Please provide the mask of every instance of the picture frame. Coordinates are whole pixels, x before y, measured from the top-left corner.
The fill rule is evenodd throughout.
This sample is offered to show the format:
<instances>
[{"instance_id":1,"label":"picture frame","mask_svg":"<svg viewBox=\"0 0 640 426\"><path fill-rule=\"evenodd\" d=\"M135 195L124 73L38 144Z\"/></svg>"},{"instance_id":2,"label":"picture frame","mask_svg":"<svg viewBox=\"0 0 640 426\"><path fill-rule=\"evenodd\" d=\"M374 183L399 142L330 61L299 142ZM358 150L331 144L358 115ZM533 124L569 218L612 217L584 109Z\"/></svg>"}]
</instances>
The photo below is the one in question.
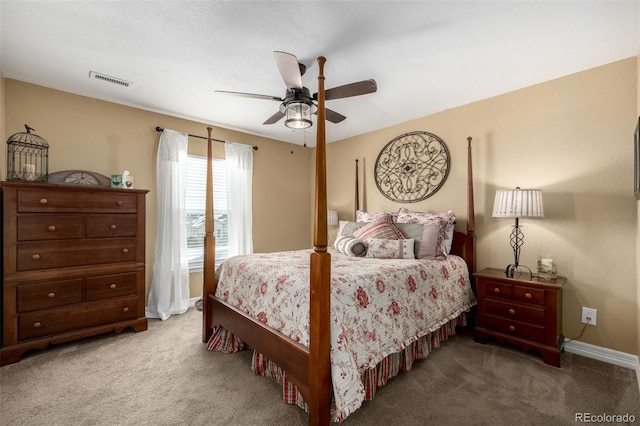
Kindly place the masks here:
<instances>
[{"instance_id":1,"label":"picture frame","mask_svg":"<svg viewBox=\"0 0 640 426\"><path fill-rule=\"evenodd\" d=\"M638 117L637 124L634 134L634 192L636 200L640 200L640 117Z\"/></svg>"}]
</instances>

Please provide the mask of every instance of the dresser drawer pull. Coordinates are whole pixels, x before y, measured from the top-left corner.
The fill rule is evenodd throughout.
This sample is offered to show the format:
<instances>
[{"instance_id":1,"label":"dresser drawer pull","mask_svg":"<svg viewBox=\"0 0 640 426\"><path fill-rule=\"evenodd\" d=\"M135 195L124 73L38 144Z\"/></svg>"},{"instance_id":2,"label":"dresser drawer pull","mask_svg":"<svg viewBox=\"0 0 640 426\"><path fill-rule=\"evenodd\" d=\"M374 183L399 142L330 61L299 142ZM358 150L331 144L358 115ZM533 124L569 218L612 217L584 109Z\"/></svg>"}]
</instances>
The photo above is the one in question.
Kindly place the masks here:
<instances>
[{"instance_id":1,"label":"dresser drawer pull","mask_svg":"<svg viewBox=\"0 0 640 426\"><path fill-rule=\"evenodd\" d=\"M33 326L35 328L40 328L42 325L42 323L38 321L34 323Z\"/></svg>"},{"instance_id":2,"label":"dresser drawer pull","mask_svg":"<svg viewBox=\"0 0 640 426\"><path fill-rule=\"evenodd\" d=\"M122 312L128 312L129 310L129 308L128 307L124 307L122 310Z\"/></svg>"},{"instance_id":3,"label":"dresser drawer pull","mask_svg":"<svg viewBox=\"0 0 640 426\"><path fill-rule=\"evenodd\" d=\"M112 289L116 289L117 287L116 283L111 283L113 284L110 284L109 288Z\"/></svg>"},{"instance_id":4,"label":"dresser drawer pull","mask_svg":"<svg viewBox=\"0 0 640 426\"><path fill-rule=\"evenodd\" d=\"M34 260L38 260L42 257L40 255L36 253L37 254L32 255L32 259Z\"/></svg>"},{"instance_id":5,"label":"dresser drawer pull","mask_svg":"<svg viewBox=\"0 0 640 426\"><path fill-rule=\"evenodd\" d=\"M55 231L56 231L56 226L52 225L51 224L48 228L48 230L52 232Z\"/></svg>"},{"instance_id":6,"label":"dresser drawer pull","mask_svg":"<svg viewBox=\"0 0 640 426\"><path fill-rule=\"evenodd\" d=\"M125 254L126 254L130 251L126 248L124 248L123 250L122 248L122 253Z\"/></svg>"},{"instance_id":7,"label":"dresser drawer pull","mask_svg":"<svg viewBox=\"0 0 640 426\"><path fill-rule=\"evenodd\" d=\"M527 292L526 294L525 292L525 298L530 299L533 297L532 294Z\"/></svg>"},{"instance_id":8,"label":"dresser drawer pull","mask_svg":"<svg viewBox=\"0 0 640 426\"><path fill-rule=\"evenodd\" d=\"M114 224L112 224L111 226L110 224L110 229L112 230L116 230L117 228L118 227Z\"/></svg>"},{"instance_id":9,"label":"dresser drawer pull","mask_svg":"<svg viewBox=\"0 0 640 426\"><path fill-rule=\"evenodd\" d=\"M508 310L508 313L512 315L515 315L516 311L515 310L511 308L511 309Z\"/></svg>"},{"instance_id":10,"label":"dresser drawer pull","mask_svg":"<svg viewBox=\"0 0 640 426\"><path fill-rule=\"evenodd\" d=\"M54 298L56 297L56 293L55 292L51 292L46 295L50 298Z\"/></svg>"},{"instance_id":11,"label":"dresser drawer pull","mask_svg":"<svg viewBox=\"0 0 640 426\"><path fill-rule=\"evenodd\" d=\"M118 206L122 206L123 202L119 200L119 201L116 202L117 207Z\"/></svg>"},{"instance_id":12,"label":"dresser drawer pull","mask_svg":"<svg viewBox=\"0 0 640 426\"><path fill-rule=\"evenodd\" d=\"M40 204L44 205L48 204L48 199L44 198L43 198L39 200Z\"/></svg>"},{"instance_id":13,"label":"dresser drawer pull","mask_svg":"<svg viewBox=\"0 0 640 426\"><path fill-rule=\"evenodd\" d=\"M493 291L496 293L500 293L501 292L500 288L496 287Z\"/></svg>"},{"instance_id":14,"label":"dresser drawer pull","mask_svg":"<svg viewBox=\"0 0 640 426\"><path fill-rule=\"evenodd\" d=\"M512 330L512 332L516 330L515 326L511 325L508 327L511 332Z\"/></svg>"}]
</instances>

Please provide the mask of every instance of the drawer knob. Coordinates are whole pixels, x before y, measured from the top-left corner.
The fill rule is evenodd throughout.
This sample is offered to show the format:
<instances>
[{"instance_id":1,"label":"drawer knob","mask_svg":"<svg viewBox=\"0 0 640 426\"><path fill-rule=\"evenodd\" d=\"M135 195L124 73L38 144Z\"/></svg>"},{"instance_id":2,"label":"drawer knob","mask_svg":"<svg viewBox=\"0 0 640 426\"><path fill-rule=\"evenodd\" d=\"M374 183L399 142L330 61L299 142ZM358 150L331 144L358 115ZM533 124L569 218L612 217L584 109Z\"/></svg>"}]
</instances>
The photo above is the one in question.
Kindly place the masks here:
<instances>
[{"instance_id":1,"label":"drawer knob","mask_svg":"<svg viewBox=\"0 0 640 426\"><path fill-rule=\"evenodd\" d=\"M40 204L44 205L48 204L48 199L44 198L43 198L39 200Z\"/></svg>"},{"instance_id":2,"label":"drawer knob","mask_svg":"<svg viewBox=\"0 0 640 426\"><path fill-rule=\"evenodd\" d=\"M48 297L50 298L54 298L56 297L56 293L54 292L50 292L49 294L48 292Z\"/></svg>"},{"instance_id":3,"label":"drawer knob","mask_svg":"<svg viewBox=\"0 0 640 426\"><path fill-rule=\"evenodd\" d=\"M122 312L128 312L129 310L129 308L128 307L124 307L122 310Z\"/></svg>"},{"instance_id":4,"label":"drawer knob","mask_svg":"<svg viewBox=\"0 0 640 426\"><path fill-rule=\"evenodd\" d=\"M52 231L56 231L56 227L54 225L50 225L48 228L48 230L54 232Z\"/></svg>"},{"instance_id":5,"label":"drawer knob","mask_svg":"<svg viewBox=\"0 0 640 426\"><path fill-rule=\"evenodd\" d=\"M38 260L42 257L40 255L36 253L37 254L32 255L32 259L34 260Z\"/></svg>"},{"instance_id":6,"label":"drawer knob","mask_svg":"<svg viewBox=\"0 0 640 426\"><path fill-rule=\"evenodd\" d=\"M126 248L124 248L123 250L122 248L122 253L125 254L126 254L130 251Z\"/></svg>"},{"instance_id":7,"label":"drawer knob","mask_svg":"<svg viewBox=\"0 0 640 426\"><path fill-rule=\"evenodd\" d=\"M513 309L509 309L508 312L509 314L514 315L515 315L516 311Z\"/></svg>"},{"instance_id":8,"label":"drawer knob","mask_svg":"<svg viewBox=\"0 0 640 426\"><path fill-rule=\"evenodd\" d=\"M527 292L526 294L525 292L525 298L530 299L533 297L532 294Z\"/></svg>"},{"instance_id":9,"label":"drawer knob","mask_svg":"<svg viewBox=\"0 0 640 426\"><path fill-rule=\"evenodd\" d=\"M116 283L113 283L109 285L110 289L116 289L117 287Z\"/></svg>"},{"instance_id":10,"label":"drawer knob","mask_svg":"<svg viewBox=\"0 0 640 426\"><path fill-rule=\"evenodd\" d=\"M515 326L511 325L508 327L511 332L512 330L512 332L516 330Z\"/></svg>"},{"instance_id":11,"label":"drawer knob","mask_svg":"<svg viewBox=\"0 0 640 426\"><path fill-rule=\"evenodd\" d=\"M501 292L500 288L496 287L495 289L494 287L494 291L495 293L499 293Z\"/></svg>"},{"instance_id":12,"label":"drawer knob","mask_svg":"<svg viewBox=\"0 0 640 426\"><path fill-rule=\"evenodd\" d=\"M38 321L34 323L33 326L34 328L38 328L42 326L41 322Z\"/></svg>"},{"instance_id":13,"label":"drawer knob","mask_svg":"<svg viewBox=\"0 0 640 426\"><path fill-rule=\"evenodd\" d=\"M119 200L119 201L116 202L117 207L118 206L122 206L123 202Z\"/></svg>"},{"instance_id":14,"label":"drawer knob","mask_svg":"<svg viewBox=\"0 0 640 426\"><path fill-rule=\"evenodd\" d=\"M112 224L111 226L110 224L110 229L112 230L116 230L117 228L118 227L114 224Z\"/></svg>"}]
</instances>

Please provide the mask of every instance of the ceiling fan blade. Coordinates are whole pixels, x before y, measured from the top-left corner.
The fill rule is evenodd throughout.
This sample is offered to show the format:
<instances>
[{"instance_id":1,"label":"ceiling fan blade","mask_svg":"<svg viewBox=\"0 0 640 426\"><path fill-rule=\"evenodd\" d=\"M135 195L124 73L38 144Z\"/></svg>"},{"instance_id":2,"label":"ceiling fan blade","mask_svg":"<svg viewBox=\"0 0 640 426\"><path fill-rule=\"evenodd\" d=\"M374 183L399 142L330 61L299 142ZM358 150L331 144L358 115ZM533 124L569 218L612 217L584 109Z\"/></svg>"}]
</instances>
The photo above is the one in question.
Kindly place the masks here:
<instances>
[{"instance_id":1,"label":"ceiling fan blade","mask_svg":"<svg viewBox=\"0 0 640 426\"><path fill-rule=\"evenodd\" d=\"M264 125L273 124L277 122L285 116L285 113L281 112L282 111L277 111L277 112L267 119L263 124Z\"/></svg>"},{"instance_id":2,"label":"ceiling fan blade","mask_svg":"<svg viewBox=\"0 0 640 426\"><path fill-rule=\"evenodd\" d=\"M326 90L325 93L325 100L331 100L362 95L377 92L377 85L375 80L369 79L344 85ZM313 96L314 100L317 100L317 92Z\"/></svg>"},{"instance_id":3,"label":"ceiling fan blade","mask_svg":"<svg viewBox=\"0 0 640 426\"><path fill-rule=\"evenodd\" d=\"M288 89L302 89L302 76L296 56L285 52L278 51L274 51L274 57L283 80Z\"/></svg>"},{"instance_id":4,"label":"ceiling fan blade","mask_svg":"<svg viewBox=\"0 0 640 426\"><path fill-rule=\"evenodd\" d=\"M343 115L325 107L325 119L333 123L339 123L346 119L347 118Z\"/></svg>"},{"instance_id":5,"label":"ceiling fan blade","mask_svg":"<svg viewBox=\"0 0 640 426\"><path fill-rule=\"evenodd\" d=\"M279 97L266 95L247 93L241 92L225 91L217 90L214 92L220 93L229 94L237 96L260 99L268 100L272 100L280 102L283 102L283 99Z\"/></svg>"}]
</instances>

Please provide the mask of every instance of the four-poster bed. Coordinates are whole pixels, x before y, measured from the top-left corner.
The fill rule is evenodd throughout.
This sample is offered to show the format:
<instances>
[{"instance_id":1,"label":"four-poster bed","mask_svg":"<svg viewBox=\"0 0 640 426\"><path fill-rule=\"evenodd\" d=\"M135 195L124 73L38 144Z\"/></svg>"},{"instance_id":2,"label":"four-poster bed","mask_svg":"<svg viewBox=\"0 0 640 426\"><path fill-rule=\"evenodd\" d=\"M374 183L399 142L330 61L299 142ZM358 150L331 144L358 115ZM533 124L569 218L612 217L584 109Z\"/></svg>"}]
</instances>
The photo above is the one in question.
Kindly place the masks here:
<instances>
[{"instance_id":1,"label":"four-poster bed","mask_svg":"<svg viewBox=\"0 0 640 426\"><path fill-rule=\"evenodd\" d=\"M337 351L336 336L332 336L332 328L340 330L338 321L330 316L338 310L346 312L346 308L335 306L333 290L338 293L347 292L331 280L340 280L345 287L352 283L352 279L344 272L354 259L346 257L335 251L336 260L332 266L332 249L328 250L326 176L325 103L323 68L326 59L319 56L315 197L313 251L301 254L309 259L305 277L308 281L308 305L303 305L304 310L308 306L308 329L303 325L302 335L295 331L285 334L268 325L265 319L271 312L251 316L246 313L249 309L246 305L239 308L230 303L229 291L221 289L224 294L216 294L217 281L215 274L215 241L213 230L212 162L208 161L207 179L206 224L203 297L204 305L202 341L208 342L212 335L214 327L224 329L277 365L286 375L286 379L293 384L307 405L310 424L329 424L331 419L332 389L332 357L345 357L344 353ZM475 302L469 286L470 272L474 272L474 227L473 192L471 172L471 138L468 138L468 206L467 233L455 232L451 253L462 257L466 263L455 263L456 255L432 268L449 271L464 270L464 278L459 278L457 287L450 291L449 299L465 299L445 318L437 318L433 320L438 327L453 326ZM268 262L278 262L283 253L261 255ZM427 275L423 260L411 273ZM380 265L386 260L376 259L366 259L362 265L376 263ZM255 286L262 288L271 283L265 278ZM398 265L402 262L414 262L414 260L395 260L387 265ZM240 271L248 264L244 258L238 261ZM386 265L381 274L389 274L390 268L396 267ZM232 274L234 270L226 269L222 274ZM212 157L211 141L207 154ZM374 285L378 285L383 280L379 279ZM208 128L210 140L212 128ZM365 307L370 303L366 297ZM292 263L286 260L281 265ZM431 295L436 290L431 286ZM430 297L425 296L421 303ZM295 252L299 258L301 252Z\"/></svg>"}]
</instances>

